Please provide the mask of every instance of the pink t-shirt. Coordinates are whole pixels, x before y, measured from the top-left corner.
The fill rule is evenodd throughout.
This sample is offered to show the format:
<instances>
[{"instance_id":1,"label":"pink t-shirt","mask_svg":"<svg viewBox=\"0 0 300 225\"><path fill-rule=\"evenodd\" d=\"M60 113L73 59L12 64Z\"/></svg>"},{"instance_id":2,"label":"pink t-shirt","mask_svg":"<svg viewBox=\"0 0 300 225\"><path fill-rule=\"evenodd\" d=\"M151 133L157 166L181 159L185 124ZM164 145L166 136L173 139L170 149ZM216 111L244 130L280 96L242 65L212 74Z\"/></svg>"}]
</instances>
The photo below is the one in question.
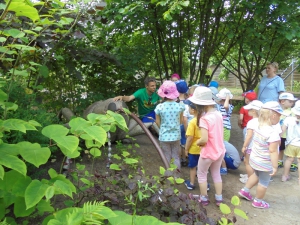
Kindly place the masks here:
<instances>
[{"instance_id":1,"label":"pink t-shirt","mask_svg":"<svg viewBox=\"0 0 300 225\"><path fill-rule=\"evenodd\" d=\"M201 157L204 158L208 158L214 160L218 160L221 155L225 154L225 149L223 137L223 119L221 113L218 111L212 111L214 112L209 112L200 118L199 125L199 127L208 130L208 139L207 144L203 147L202 148L201 153Z\"/></svg>"}]
</instances>

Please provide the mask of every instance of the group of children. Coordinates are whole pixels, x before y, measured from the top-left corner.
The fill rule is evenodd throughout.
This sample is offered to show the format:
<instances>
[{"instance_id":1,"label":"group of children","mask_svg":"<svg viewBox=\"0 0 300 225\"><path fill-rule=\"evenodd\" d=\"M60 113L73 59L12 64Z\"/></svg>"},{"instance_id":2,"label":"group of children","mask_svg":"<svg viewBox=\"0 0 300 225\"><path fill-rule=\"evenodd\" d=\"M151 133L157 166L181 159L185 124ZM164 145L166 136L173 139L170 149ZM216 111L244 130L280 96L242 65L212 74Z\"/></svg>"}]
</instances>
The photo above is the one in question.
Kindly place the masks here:
<instances>
[{"instance_id":1,"label":"group of children","mask_svg":"<svg viewBox=\"0 0 300 225\"><path fill-rule=\"evenodd\" d=\"M231 169L237 169L240 163L240 157L238 151L229 143L231 126L230 118L234 107L230 102L233 96L229 90L224 88L219 91L217 82L212 81L209 87L196 85L189 88L184 80L179 77L176 73L171 79L164 82L158 90L158 94L163 100L155 109L157 124L160 128L159 141L169 163L173 159L179 174L185 158L188 157L188 166L190 170L190 179L185 181L185 186L190 190L195 189L196 174L200 189L200 201L204 206L210 203L207 193L209 186L207 182L207 175L209 170L213 180L215 189L215 202L219 206L222 201L222 180L221 175L227 174L227 167ZM295 157L300 161L300 102L290 93L282 93L279 98L279 102L273 101L264 104L256 99L256 93L251 91L244 94L246 105L240 111L239 126L243 129L244 139L243 152L247 174L241 174L240 181L246 185L239 192L240 196L251 201L253 206L259 208L270 208L268 204L263 199L272 176L276 173L278 167L283 166L282 157L278 153L283 151L286 156L282 181L286 181L290 179L289 173L296 165L291 166ZM255 198L251 196L250 189L258 183Z\"/></svg>"}]
</instances>

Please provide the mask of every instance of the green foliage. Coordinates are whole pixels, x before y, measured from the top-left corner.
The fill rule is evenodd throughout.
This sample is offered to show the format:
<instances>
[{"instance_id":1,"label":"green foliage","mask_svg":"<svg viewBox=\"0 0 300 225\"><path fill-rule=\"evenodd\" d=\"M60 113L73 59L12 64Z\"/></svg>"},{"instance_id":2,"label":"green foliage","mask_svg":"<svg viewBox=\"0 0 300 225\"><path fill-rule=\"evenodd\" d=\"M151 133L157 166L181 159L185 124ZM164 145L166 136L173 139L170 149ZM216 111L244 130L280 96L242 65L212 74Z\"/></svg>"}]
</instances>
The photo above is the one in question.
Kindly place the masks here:
<instances>
[{"instance_id":1,"label":"green foliage","mask_svg":"<svg viewBox=\"0 0 300 225\"><path fill-rule=\"evenodd\" d=\"M233 225L237 220L235 216L234 215L232 219L227 218L232 214L232 211L229 206L223 203L221 203L220 206L220 210L225 217L220 218L218 222L219 225ZM248 217L244 211L240 209L236 208L236 207L240 205L240 200L238 196L233 196L231 200L231 204L234 206L234 211L233 209L234 214L246 220L248 220Z\"/></svg>"}]
</instances>

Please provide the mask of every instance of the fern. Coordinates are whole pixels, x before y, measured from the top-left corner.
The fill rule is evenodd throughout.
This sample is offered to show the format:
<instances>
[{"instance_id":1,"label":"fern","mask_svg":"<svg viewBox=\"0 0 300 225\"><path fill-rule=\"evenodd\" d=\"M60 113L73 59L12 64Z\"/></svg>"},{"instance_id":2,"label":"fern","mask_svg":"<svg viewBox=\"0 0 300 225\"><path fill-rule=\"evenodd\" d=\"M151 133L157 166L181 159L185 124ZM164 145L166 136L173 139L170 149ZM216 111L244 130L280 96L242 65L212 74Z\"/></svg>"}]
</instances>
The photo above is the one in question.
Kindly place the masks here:
<instances>
[{"instance_id":1,"label":"fern","mask_svg":"<svg viewBox=\"0 0 300 225\"><path fill-rule=\"evenodd\" d=\"M116 215L111 209L103 205L108 201L100 202L95 201L93 202L86 202L83 207L84 215L83 223L86 224L103 224L102 221L104 221L106 219L113 217L117 216Z\"/></svg>"}]
</instances>

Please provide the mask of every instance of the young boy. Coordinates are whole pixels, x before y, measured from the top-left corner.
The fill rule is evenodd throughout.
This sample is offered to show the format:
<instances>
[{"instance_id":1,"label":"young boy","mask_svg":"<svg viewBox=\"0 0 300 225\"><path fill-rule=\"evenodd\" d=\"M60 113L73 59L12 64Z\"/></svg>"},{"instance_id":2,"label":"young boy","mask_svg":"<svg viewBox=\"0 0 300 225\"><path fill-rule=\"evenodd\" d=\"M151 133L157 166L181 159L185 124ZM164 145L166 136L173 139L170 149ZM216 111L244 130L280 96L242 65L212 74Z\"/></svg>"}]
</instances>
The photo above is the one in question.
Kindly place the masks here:
<instances>
[{"instance_id":1,"label":"young boy","mask_svg":"<svg viewBox=\"0 0 300 225\"><path fill-rule=\"evenodd\" d=\"M185 187L186 185L187 189L191 190L195 189L195 180L197 171L196 168L197 167L201 149L197 144L197 140L201 137L200 129L197 124L197 115L198 115L196 107L191 101L187 100L185 101L189 108L189 113L195 117L189 122L186 132L186 137L185 153L187 157L188 155L188 166L190 169L190 180L186 180L185 183Z\"/></svg>"},{"instance_id":2,"label":"young boy","mask_svg":"<svg viewBox=\"0 0 300 225\"><path fill-rule=\"evenodd\" d=\"M279 95L279 101L281 108L282 108L285 115L290 116L292 115L292 111L291 108L294 104L297 99L297 98L294 97L293 94L286 92L284 92ZM281 137L281 139L280 150L278 158L278 168L282 168L283 166L283 154L285 149L286 133L287 132L282 132ZM287 116L281 115L280 120L280 124L282 127L283 123L283 122L286 117Z\"/></svg>"},{"instance_id":3,"label":"young boy","mask_svg":"<svg viewBox=\"0 0 300 225\"><path fill-rule=\"evenodd\" d=\"M300 117L300 101L298 100L293 108L291 109L295 116L288 117L283 121L282 130L285 134L286 131L286 142L287 144L284 153L287 157L284 164L284 173L282 177L282 181L284 182L290 179L289 172L292 163L295 157L296 157L298 161L298 165L300 166L300 123L299 125ZM298 181L300 178L300 170L299 172L298 170L299 176Z\"/></svg>"},{"instance_id":4,"label":"young boy","mask_svg":"<svg viewBox=\"0 0 300 225\"><path fill-rule=\"evenodd\" d=\"M240 110L240 114L238 122L239 127L242 129L243 129L243 136L245 140L246 131L246 128L248 121L252 119L252 115L251 117L248 113L248 111L243 105ZM257 96L255 92L253 91L249 91L244 93L241 95L245 97L245 104L247 105L252 102L252 101L257 99Z\"/></svg>"}]
</instances>

